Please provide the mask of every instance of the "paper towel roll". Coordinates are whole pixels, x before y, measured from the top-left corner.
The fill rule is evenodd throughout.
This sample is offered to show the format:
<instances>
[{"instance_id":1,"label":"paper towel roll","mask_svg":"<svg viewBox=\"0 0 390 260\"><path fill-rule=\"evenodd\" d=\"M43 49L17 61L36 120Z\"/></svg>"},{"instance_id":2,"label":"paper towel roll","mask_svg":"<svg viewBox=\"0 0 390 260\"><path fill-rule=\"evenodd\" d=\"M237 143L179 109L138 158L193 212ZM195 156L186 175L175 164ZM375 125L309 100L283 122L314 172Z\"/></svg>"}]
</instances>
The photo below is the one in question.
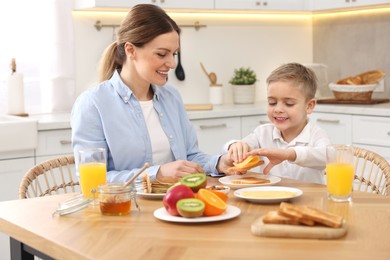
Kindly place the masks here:
<instances>
[{"instance_id":1,"label":"paper towel roll","mask_svg":"<svg viewBox=\"0 0 390 260\"><path fill-rule=\"evenodd\" d=\"M24 114L24 89L23 76L21 73L13 72L8 78L8 83L7 81L8 89L8 114L15 115L20 115Z\"/></svg>"}]
</instances>

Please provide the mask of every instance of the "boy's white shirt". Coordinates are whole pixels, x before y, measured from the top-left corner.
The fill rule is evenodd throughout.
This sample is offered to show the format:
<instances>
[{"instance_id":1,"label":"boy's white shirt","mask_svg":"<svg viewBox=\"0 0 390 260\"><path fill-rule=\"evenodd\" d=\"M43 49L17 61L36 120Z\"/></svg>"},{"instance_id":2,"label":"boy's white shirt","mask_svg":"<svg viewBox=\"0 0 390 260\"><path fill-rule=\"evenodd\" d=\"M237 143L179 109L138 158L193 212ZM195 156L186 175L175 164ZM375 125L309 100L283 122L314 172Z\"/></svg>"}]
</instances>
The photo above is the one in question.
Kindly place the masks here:
<instances>
[{"instance_id":1,"label":"boy's white shirt","mask_svg":"<svg viewBox=\"0 0 390 260\"><path fill-rule=\"evenodd\" d=\"M254 149L263 148L275 148L282 149L293 148L296 153L296 161L285 161L273 167L269 174L276 176L305 181L317 183L324 183L324 171L326 164L326 146L331 143L326 133L326 132L308 119L308 123L299 135L289 143L284 141L279 130L272 124L264 124L259 126L250 134L241 140ZM226 152L231 144L240 140L233 140L226 143L223 148L224 152ZM265 163L260 168L262 173L265 166L270 162L265 156L264 159Z\"/></svg>"}]
</instances>

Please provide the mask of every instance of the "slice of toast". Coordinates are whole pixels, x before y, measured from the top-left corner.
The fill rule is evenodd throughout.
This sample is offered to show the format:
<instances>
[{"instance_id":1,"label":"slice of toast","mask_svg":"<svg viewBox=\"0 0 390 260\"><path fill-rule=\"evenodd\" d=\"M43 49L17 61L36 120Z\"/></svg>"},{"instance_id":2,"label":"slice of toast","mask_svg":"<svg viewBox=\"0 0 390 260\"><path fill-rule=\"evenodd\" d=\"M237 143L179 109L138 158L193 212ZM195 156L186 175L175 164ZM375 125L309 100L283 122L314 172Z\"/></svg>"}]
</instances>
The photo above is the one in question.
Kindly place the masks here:
<instances>
[{"instance_id":1,"label":"slice of toast","mask_svg":"<svg viewBox=\"0 0 390 260\"><path fill-rule=\"evenodd\" d=\"M295 219L284 216L279 214L278 211L269 211L263 218L263 223L270 224L286 224L295 225L299 225L299 221Z\"/></svg>"},{"instance_id":2,"label":"slice of toast","mask_svg":"<svg viewBox=\"0 0 390 260\"><path fill-rule=\"evenodd\" d=\"M303 209L297 206L295 206L292 204L285 202L281 202L278 212L280 215L294 219L301 223L309 226L313 226L315 225L315 221L314 220L304 216L304 215Z\"/></svg>"},{"instance_id":3,"label":"slice of toast","mask_svg":"<svg viewBox=\"0 0 390 260\"><path fill-rule=\"evenodd\" d=\"M313 208L308 206L304 206L303 209L303 216L306 218L311 219L326 226L332 227L334 228L338 228L342 226L343 219L341 216L333 214L329 212L327 212Z\"/></svg>"}]
</instances>

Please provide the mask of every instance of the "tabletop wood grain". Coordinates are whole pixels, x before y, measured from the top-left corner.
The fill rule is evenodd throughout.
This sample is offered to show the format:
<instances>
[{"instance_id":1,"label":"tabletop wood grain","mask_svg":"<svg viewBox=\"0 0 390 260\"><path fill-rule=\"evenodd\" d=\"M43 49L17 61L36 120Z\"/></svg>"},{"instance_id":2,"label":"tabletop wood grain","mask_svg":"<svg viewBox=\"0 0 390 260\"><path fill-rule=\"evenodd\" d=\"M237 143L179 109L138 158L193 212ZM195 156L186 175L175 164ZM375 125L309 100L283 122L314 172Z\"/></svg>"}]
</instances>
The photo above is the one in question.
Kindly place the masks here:
<instances>
[{"instance_id":1,"label":"tabletop wood grain","mask_svg":"<svg viewBox=\"0 0 390 260\"><path fill-rule=\"evenodd\" d=\"M0 202L0 231L56 259L260 259L287 259L291 258L312 259L390 259L390 197L386 197L362 192L353 192L353 203L337 203L329 202L326 196L326 186L284 179L277 186L295 187L303 190L303 196L290 201L297 205L307 205L342 215L348 222L348 234L340 239L328 240L285 238L271 238L255 236L251 232L251 224L268 211L276 209L279 205L254 204L234 197L232 190L229 195L228 204L241 208L241 215L236 218L219 222L205 223L179 223L165 222L155 218L152 212L163 206L161 200L137 199L141 209L139 213L134 206L130 216L111 217L101 215L98 207L91 206L79 212L64 216L51 216L59 203L72 195L58 195L22 200ZM217 183L217 179L209 179L209 184Z\"/></svg>"}]
</instances>

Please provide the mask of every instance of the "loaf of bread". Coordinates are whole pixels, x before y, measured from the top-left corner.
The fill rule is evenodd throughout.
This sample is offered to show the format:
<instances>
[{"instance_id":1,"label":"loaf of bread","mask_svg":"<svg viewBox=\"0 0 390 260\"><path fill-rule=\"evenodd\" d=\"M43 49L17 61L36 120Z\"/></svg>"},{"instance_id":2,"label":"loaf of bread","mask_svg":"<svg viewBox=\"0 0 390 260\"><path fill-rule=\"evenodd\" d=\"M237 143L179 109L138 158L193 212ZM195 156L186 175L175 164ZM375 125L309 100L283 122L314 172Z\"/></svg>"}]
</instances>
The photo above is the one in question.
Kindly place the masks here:
<instances>
[{"instance_id":1,"label":"loaf of bread","mask_svg":"<svg viewBox=\"0 0 390 260\"><path fill-rule=\"evenodd\" d=\"M245 172L253 168L261 165L264 164L264 161L259 158L258 156L248 156L246 159L239 163L233 163L234 166L229 168L227 171L229 172L227 173L244 172Z\"/></svg>"},{"instance_id":2,"label":"loaf of bread","mask_svg":"<svg viewBox=\"0 0 390 260\"><path fill-rule=\"evenodd\" d=\"M385 74L384 71L380 70L371 70L359 74L355 76L352 76L338 80L336 84L349 85L360 85L377 84L380 80L384 78Z\"/></svg>"}]
</instances>

